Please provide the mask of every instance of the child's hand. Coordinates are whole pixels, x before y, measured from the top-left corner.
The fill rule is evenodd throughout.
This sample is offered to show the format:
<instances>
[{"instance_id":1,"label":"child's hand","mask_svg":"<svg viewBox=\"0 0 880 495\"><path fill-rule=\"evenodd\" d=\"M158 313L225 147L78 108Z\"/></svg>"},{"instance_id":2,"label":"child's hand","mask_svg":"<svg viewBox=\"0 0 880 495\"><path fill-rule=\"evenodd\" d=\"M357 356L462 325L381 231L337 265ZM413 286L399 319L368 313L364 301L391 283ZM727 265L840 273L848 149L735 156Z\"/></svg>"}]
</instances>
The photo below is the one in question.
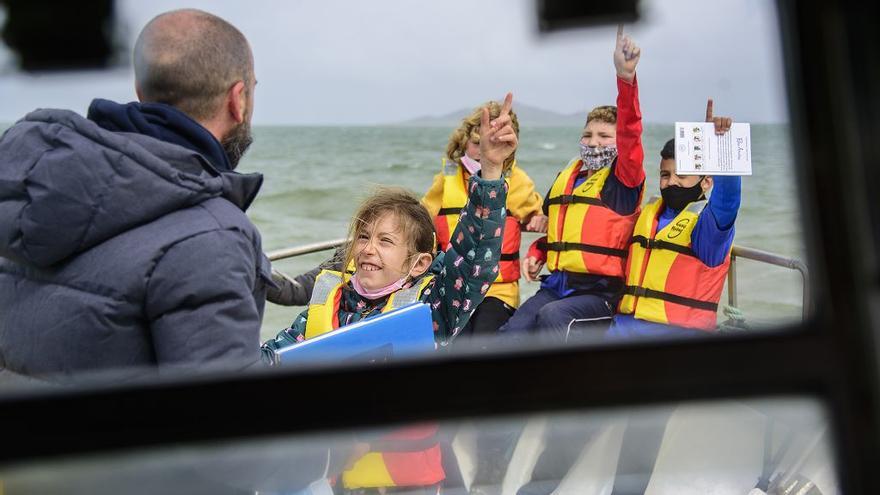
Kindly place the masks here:
<instances>
[{"instance_id":1,"label":"child's hand","mask_svg":"<svg viewBox=\"0 0 880 495\"><path fill-rule=\"evenodd\" d=\"M527 281L537 281L540 272L545 263L532 256L527 256L522 263L522 271Z\"/></svg>"},{"instance_id":2,"label":"child's hand","mask_svg":"<svg viewBox=\"0 0 880 495\"><path fill-rule=\"evenodd\" d=\"M630 37L623 34L623 23L618 26L615 50L613 58L618 77L631 83L634 78L636 67L640 58L640 48Z\"/></svg>"},{"instance_id":3,"label":"child's hand","mask_svg":"<svg viewBox=\"0 0 880 495\"><path fill-rule=\"evenodd\" d=\"M511 124L511 119L509 115L512 105L512 93L507 93L500 114L495 120L490 121L488 108L483 108L479 133L480 137L481 169L481 174L484 179L491 180L496 180L501 178L503 163L516 149L518 142L517 136Z\"/></svg>"},{"instance_id":4,"label":"child's hand","mask_svg":"<svg viewBox=\"0 0 880 495\"><path fill-rule=\"evenodd\" d=\"M723 135L729 130L732 125L732 118L728 117L714 117L713 112L714 102L713 104L713 99L709 98L707 102L706 113L706 122L714 122L715 135Z\"/></svg>"},{"instance_id":5,"label":"child's hand","mask_svg":"<svg viewBox=\"0 0 880 495\"><path fill-rule=\"evenodd\" d=\"M531 232L547 233L547 229L548 217L542 214L534 214L526 225L525 230Z\"/></svg>"}]
</instances>

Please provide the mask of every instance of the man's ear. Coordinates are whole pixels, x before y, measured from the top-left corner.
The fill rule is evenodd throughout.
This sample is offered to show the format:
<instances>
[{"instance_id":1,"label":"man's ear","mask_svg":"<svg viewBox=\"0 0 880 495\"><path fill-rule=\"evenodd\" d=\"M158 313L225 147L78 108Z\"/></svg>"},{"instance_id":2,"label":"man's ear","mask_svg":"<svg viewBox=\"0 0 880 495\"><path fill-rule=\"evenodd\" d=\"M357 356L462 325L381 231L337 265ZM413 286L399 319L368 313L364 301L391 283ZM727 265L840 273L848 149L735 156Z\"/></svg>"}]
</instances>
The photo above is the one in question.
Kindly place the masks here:
<instances>
[{"instance_id":1,"label":"man's ear","mask_svg":"<svg viewBox=\"0 0 880 495\"><path fill-rule=\"evenodd\" d=\"M227 107L230 115L236 123L240 124L245 121L247 100L246 93L246 87L244 81L238 81L228 90L227 97Z\"/></svg>"},{"instance_id":2,"label":"man's ear","mask_svg":"<svg viewBox=\"0 0 880 495\"><path fill-rule=\"evenodd\" d=\"M419 256L418 260L415 264L413 269L411 272L411 276L416 277L420 276L427 271L430 267L433 261L433 257L428 253L419 253L418 256Z\"/></svg>"}]
</instances>

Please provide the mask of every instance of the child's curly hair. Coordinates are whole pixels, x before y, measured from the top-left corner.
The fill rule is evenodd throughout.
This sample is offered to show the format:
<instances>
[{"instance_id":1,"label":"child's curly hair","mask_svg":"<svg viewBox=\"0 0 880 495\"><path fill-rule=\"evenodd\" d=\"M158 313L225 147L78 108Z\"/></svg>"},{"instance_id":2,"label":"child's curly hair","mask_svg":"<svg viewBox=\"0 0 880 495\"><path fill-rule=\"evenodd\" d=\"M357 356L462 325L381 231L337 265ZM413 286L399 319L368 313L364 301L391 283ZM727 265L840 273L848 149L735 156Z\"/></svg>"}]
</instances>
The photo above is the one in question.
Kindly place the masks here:
<instances>
[{"instance_id":1,"label":"child's curly hair","mask_svg":"<svg viewBox=\"0 0 880 495\"><path fill-rule=\"evenodd\" d=\"M363 201L352 219L349 230L350 241L346 249L344 266L349 266L355 255L355 242L358 236L381 219L388 213L394 214L407 245L408 255L411 257L418 253L429 253L434 254L435 246L435 233L433 221L428 211L421 203L417 196L403 188L383 186L376 188L372 194Z\"/></svg>"},{"instance_id":2,"label":"child's curly hair","mask_svg":"<svg viewBox=\"0 0 880 495\"><path fill-rule=\"evenodd\" d=\"M461 157L464 156L468 142L473 141L478 144L480 139L479 133L479 129L481 121L482 108L489 107L490 119L494 119L499 116L502 108L501 104L495 101L490 101L478 107L468 116L462 120L458 128L451 133L446 151L447 158L461 165ZM517 136L519 136L519 128L518 119L515 112L512 109L509 114L511 119L511 124ZM504 161L503 170L506 171L510 169L515 159L515 151Z\"/></svg>"},{"instance_id":3,"label":"child's curly hair","mask_svg":"<svg viewBox=\"0 0 880 495\"><path fill-rule=\"evenodd\" d=\"M596 107L589 112L585 125L594 120L610 124L617 124L617 107L615 106L605 105Z\"/></svg>"}]
</instances>

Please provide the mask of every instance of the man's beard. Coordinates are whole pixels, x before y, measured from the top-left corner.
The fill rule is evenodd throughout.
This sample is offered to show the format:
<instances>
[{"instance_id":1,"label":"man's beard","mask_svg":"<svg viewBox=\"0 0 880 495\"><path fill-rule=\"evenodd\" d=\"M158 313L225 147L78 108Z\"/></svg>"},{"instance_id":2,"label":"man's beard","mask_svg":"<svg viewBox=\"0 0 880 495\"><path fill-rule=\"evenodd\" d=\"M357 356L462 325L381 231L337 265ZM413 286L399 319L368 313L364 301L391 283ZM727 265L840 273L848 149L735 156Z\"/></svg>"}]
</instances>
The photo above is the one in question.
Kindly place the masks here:
<instances>
[{"instance_id":1,"label":"man's beard","mask_svg":"<svg viewBox=\"0 0 880 495\"><path fill-rule=\"evenodd\" d=\"M222 146L229 160L230 165L233 170L238 166L239 162L253 141L250 122L245 120L229 133L222 142Z\"/></svg>"}]
</instances>

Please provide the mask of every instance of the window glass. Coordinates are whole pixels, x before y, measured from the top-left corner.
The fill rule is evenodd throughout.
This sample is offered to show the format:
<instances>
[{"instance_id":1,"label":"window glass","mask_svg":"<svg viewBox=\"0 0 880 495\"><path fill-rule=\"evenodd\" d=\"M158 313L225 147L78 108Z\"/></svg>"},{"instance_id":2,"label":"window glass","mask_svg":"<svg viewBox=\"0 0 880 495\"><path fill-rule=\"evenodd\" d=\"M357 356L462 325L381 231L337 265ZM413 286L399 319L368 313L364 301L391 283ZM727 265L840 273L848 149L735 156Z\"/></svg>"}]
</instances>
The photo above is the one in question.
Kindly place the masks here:
<instances>
[{"instance_id":1,"label":"window glass","mask_svg":"<svg viewBox=\"0 0 880 495\"><path fill-rule=\"evenodd\" d=\"M410 483L408 490L447 493L610 493L714 493L802 493L831 495L839 492L829 427L822 405L808 398L776 398L739 401L706 402L566 413L544 413L526 417L511 417L387 427L381 430L362 430L207 445L188 445L9 466L0 470L5 493L83 494L124 493L197 493L326 494L347 487L349 493L401 490L400 485Z\"/></svg>"},{"instance_id":2,"label":"window glass","mask_svg":"<svg viewBox=\"0 0 880 495\"><path fill-rule=\"evenodd\" d=\"M254 56L254 74L218 97L231 97L218 120L193 118L206 150L184 135L167 136L168 115L151 116L149 132L113 103L97 109L97 127L124 135L141 134L195 148L214 168L245 147L245 124L252 125L253 142L234 173L211 179L191 155L164 161L211 184L197 195L170 205L157 204L174 195L117 174L134 155L105 162L88 155L74 168L57 153L40 153L40 159L63 161L72 181L46 204L22 209L35 215L10 224L0 272L0 345L8 372L50 381L129 365L205 371L227 363L239 367L280 360L275 352L393 308L389 295L403 285L395 302L418 300L431 304L427 350L477 340L488 351L537 339L542 345L756 332L799 321L806 314L804 249L775 6L769 1L717 4L686 0L642 3L640 20L616 34L614 25L540 35L532 1L442 4L415 8L404 2L298 5L268 2L259 9L232 3L195 3L235 25L247 39ZM402 222L392 223L396 241L371 234L369 245L393 244L368 260L357 258L355 281L296 277L319 267L346 268L341 262L327 264L332 248L294 257L280 255L284 249L346 238L359 204L379 185L402 186L424 200L432 225L431 243L454 246L443 262L418 253L437 254ZM136 100L134 68L122 61L103 72L16 73L14 54L0 52L1 129L36 108L62 108L85 114L93 97L124 103ZM751 155L752 176L737 177L661 174L665 144L676 135L675 122L704 122L710 97L713 117L751 125L747 141L736 142L737 151ZM492 184L466 189L468 153L482 153L474 126L449 150L450 137L468 115L489 100L501 101L510 90L519 128L517 154L505 164L509 191L503 204ZM35 176L13 152L35 137L19 126L7 134L3 155L16 164L9 204L38 198L60 175ZM114 37L129 51L148 20L184 4L118 2ZM546 259L543 282L525 280L519 263L539 256L529 249L533 241ZM229 199L209 215L185 209L216 195ZM670 150L695 158L701 151L693 139ZM281 285L265 306L263 290L271 278ZM616 103L620 108L599 110L585 128L591 109ZM259 250L281 257L270 269ZM60 343L73 334L81 345L73 348ZM550 228L546 243L533 231ZM669 186L663 204L653 199Z\"/></svg>"}]
</instances>

